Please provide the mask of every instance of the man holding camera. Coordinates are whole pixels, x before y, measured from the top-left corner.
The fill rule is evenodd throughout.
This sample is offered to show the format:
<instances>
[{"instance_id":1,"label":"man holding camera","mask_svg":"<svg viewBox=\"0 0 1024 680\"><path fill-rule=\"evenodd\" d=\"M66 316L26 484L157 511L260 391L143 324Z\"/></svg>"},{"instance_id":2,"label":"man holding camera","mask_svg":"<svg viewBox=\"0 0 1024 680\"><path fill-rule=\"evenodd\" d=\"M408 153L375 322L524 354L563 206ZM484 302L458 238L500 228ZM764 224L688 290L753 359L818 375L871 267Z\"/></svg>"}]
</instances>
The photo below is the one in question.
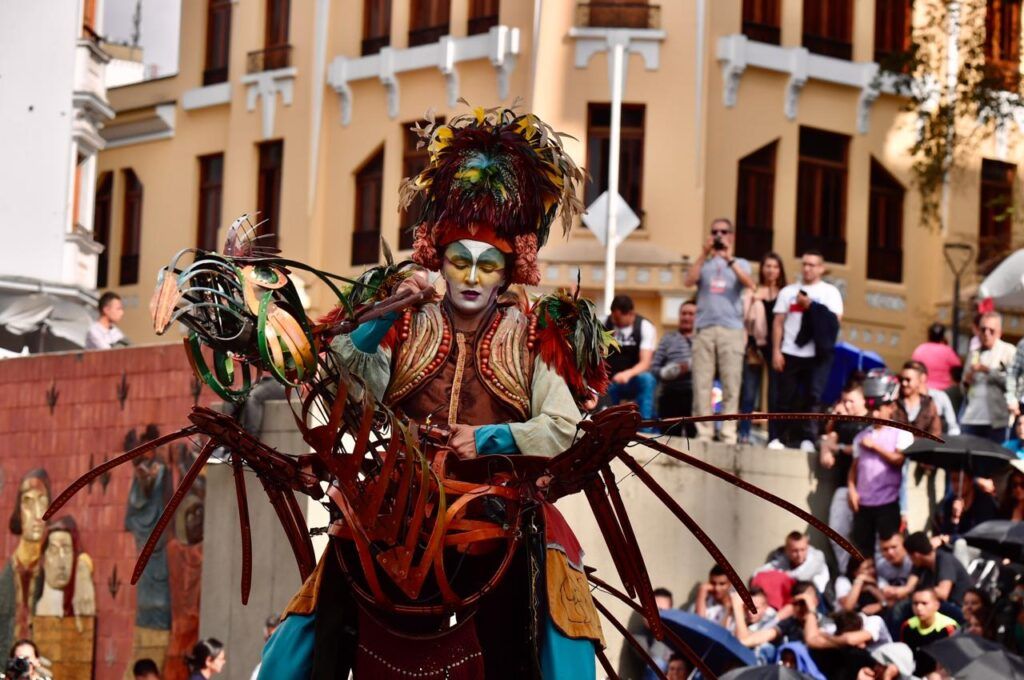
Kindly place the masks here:
<instances>
[{"instance_id":1,"label":"man holding camera","mask_svg":"<svg viewBox=\"0 0 1024 680\"><path fill-rule=\"evenodd\" d=\"M743 309L742 294L744 289L756 287L751 275L751 266L747 260L734 257L734 230L731 221L720 217L712 222L711 231L698 258L687 272L683 285L698 287L697 297L696 338L693 344L692 376L694 404L694 415L709 415L712 411L711 396L712 384L717 372L722 386L724 413L737 413L742 380L743 364L747 338L743 323ZM727 443L736 443L736 421L727 421L722 424L721 438ZM713 433L713 424L701 422L698 426L699 439L710 440Z\"/></svg>"}]
</instances>

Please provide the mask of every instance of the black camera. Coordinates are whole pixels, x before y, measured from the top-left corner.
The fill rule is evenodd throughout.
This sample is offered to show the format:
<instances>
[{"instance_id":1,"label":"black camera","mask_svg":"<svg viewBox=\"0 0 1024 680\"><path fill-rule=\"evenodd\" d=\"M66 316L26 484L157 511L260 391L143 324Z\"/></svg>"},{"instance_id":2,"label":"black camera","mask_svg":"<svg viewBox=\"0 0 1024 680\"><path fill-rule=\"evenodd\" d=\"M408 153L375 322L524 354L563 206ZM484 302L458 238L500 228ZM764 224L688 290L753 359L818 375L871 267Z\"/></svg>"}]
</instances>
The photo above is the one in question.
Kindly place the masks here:
<instances>
[{"instance_id":1,"label":"black camera","mask_svg":"<svg viewBox=\"0 0 1024 680\"><path fill-rule=\"evenodd\" d=\"M726 249L726 245L721 238L716 237L713 241L713 249L720 251Z\"/></svg>"},{"instance_id":2,"label":"black camera","mask_svg":"<svg viewBox=\"0 0 1024 680\"><path fill-rule=\"evenodd\" d=\"M16 657L8 659L2 678L6 680L21 680L30 678L31 674L31 665L28 657Z\"/></svg>"}]
</instances>

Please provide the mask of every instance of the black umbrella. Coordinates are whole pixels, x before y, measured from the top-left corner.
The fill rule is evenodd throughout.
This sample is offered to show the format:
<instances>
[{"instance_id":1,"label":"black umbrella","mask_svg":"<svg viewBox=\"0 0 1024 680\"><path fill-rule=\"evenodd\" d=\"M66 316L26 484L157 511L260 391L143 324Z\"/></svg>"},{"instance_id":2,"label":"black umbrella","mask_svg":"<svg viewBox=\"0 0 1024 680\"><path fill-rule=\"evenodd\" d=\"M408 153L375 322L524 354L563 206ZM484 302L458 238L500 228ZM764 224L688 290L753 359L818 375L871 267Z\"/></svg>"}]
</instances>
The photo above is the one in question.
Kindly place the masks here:
<instances>
[{"instance_id":1,"label":"black umbrella","mask_svg":"<svg viewBox=\"0 0 1024 680\"><path fill-rule=\"evenodd\" d=\"M813 680L813 677L788 667L777 665L765 666L752 666L735 669L721 676L719 680Z\"/></svg>"},{"instance_id":2,"label":"black umbrella","mask_svg":"<svg viewBox=\"0 0 1024 680\"><path fill-rule=\"evenodd\" d=\"M928 645L921 650L945 668L947 672L955 678L963 680L1024 680L1024 660L1010 653L999 644L970 634L960 634Z\"/></svg>"},{"instance_id":3,"label":"black umbrella","mask_svg":"<svg viewBox=\"0 0 1024 680\"><path fill-rule=\"evenodd\" d=\"M947 437L943 443L919 438L909 447L904 452L907 457L921 463L949 470L954 469L966 470L975 477L991 477L1003 471L1015 457L1012 452L990 440L971 435L956 435Z\"/></svg>"},{"instance_id":4,"label":"black umbrella","mask_svg":"<svg viewBox=\"0 0 1024 680\"><path fill-rule=\"evenodd\" d=\"M968 544L989 553L1015 561L1019 561L1022 557L1024 546L1024 522L1007 520L989 520L978 525L971 529L964 537Z\"/></svg>"}]
</instances>

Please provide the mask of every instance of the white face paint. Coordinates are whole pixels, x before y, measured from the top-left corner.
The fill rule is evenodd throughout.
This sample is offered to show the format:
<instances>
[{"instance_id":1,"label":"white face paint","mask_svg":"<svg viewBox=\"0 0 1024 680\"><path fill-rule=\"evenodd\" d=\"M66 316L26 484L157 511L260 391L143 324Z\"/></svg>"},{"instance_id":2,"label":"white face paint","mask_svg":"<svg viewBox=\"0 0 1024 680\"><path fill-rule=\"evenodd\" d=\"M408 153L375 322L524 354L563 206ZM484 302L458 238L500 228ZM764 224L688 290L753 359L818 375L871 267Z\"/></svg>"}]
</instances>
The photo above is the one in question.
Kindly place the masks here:
<instances>
[{"instance_id":1,"label":"white face paint","mask_svg":"<svg viewBox=\"0 0 1024 680\"><path fill-rule=\"evenodd\" d=\"M475 315L487 308L494 300L498 291L505 284L505 255L491 244L473 240L465 239L449 244L445 250L442 272L447 285L447 298L456 311L467 316Z\"/></svg>"}]
</instances>

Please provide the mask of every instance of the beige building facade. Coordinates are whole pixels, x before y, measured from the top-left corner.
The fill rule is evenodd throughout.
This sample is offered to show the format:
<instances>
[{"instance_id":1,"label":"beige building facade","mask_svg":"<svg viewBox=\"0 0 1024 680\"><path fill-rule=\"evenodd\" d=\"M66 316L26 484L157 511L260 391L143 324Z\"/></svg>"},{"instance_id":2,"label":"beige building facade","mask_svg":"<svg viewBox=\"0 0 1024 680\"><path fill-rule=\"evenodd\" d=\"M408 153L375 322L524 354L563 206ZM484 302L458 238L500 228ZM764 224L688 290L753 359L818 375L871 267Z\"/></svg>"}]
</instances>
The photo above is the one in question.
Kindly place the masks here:
<instances>
[{"instance_id":1,"label":"beige building facade","mask_svg":"<svg viewBox=\"0 0 1024 680\"><path fill-rule=\"evenodd\" d=\"M641 223L617 250L616 291L633 294L642 313L669 326L679 302L694 294L681 285L686 265L697 255L711 219L722 215L737 222L740 253L755 259L771 248L783 255L791 281L798 273L798 252L813 247L826 252L830 276L846 296L842 339L882 355L890 364L905 360L933 320L947 320L953 281L942 255L946 242L986 243L987 253L1014 245L1013 222L985 217L982 169L990 196L1015 195L1020 152L1015 124L984 142L951 183L946 230L922 227L908 149L914 134L914 115L905 112L906 100L880 88L878 59L907 45L914 8L910 0L673 0L657 6L632 2L574 3L567 0L272 0L236 3L225 0L183 0L179 72L174 76L111 89L108 95L118 117L102 131L107 144L99 159L102 217L109 222L105 283L127 299L126 331L135 342L157 341L148 327L147 304L156 272L179 248L219 243L235 215L259 210L286 256L349 275L378 260L380 235L396 249L409 244L397 207L399 182L422 162L405 129L429 110L447 118L463 110L459 97L475 105L511 105L514 99L572 137L567 147L596 180L586 196L588 204L606 187L611 89L609 59L617 44L626 52L620 191ZM565 241L554 238L542 255L545 287L581 285L595 299L604 291L604 249L582 225ZM324 311L331 301L312 290L313 310ZM1019 16L1004 21L1000 30L1020 33ZM1013 316L1006 326L1010 335L1024 333ZM1000 14L1001 0L990 0L990 11Z\"/></svg>"}]
</instances>

